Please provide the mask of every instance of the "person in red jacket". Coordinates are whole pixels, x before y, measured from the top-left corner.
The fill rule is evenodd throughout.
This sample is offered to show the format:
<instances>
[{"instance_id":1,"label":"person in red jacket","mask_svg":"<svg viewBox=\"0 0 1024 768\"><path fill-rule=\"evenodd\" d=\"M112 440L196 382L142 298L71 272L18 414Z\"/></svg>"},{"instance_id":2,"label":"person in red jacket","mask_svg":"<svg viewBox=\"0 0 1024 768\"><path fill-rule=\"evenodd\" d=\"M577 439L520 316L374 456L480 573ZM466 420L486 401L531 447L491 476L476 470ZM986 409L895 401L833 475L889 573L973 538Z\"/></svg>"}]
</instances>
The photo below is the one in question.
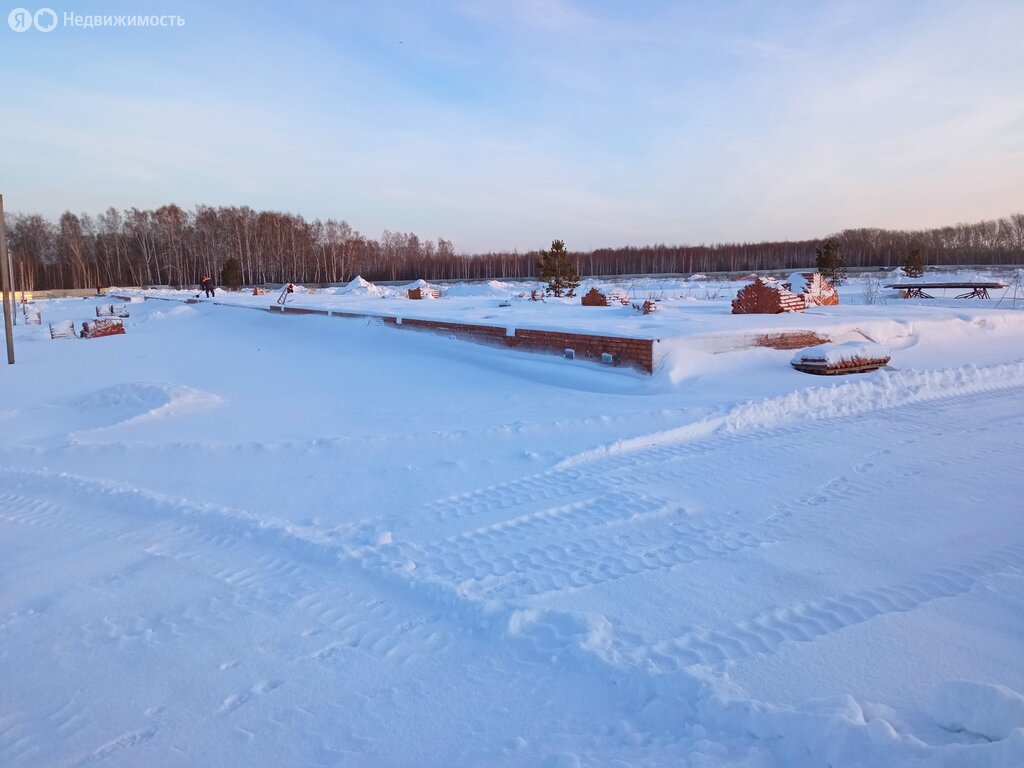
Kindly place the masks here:
<instances>
[{"instance_id":1,"label":"person in red jacket","mask_svg":"<svg viewBox=\"0 0 1024 768\"><path fill-rule=\"evenodd\" d=\"M215 288L212 279L208 276L203 276L201 280L201 287L206 293L206 297L211 297L215 295Z\"/></svg>"}]
</instances>

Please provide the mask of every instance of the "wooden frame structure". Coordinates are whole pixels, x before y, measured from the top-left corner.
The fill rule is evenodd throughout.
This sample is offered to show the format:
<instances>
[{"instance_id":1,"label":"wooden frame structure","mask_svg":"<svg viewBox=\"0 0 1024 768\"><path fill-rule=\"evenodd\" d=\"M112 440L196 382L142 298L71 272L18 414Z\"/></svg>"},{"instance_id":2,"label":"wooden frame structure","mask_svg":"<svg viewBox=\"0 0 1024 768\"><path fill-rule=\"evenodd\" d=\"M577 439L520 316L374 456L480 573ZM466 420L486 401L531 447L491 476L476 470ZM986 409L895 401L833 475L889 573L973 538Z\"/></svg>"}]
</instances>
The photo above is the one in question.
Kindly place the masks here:
<instances>
[{"instance_id":1,"label":"wooden frame structure","mask_svg":"<svg viewBox=\"0 0 1024 768\"><path fill-rule=\"evenodd\" d=\"M950 289L967 289L966 292L954 296L955 299L969 299L973 298L984 299L990 299L988 291L992 289L1006 288L1007 286L1001 283L963 282L950 282L948 283L904 283L886 284L886 288L899 290L902 298L936 298L927 292L927 290Z\"/></svg>"}]
</instances>

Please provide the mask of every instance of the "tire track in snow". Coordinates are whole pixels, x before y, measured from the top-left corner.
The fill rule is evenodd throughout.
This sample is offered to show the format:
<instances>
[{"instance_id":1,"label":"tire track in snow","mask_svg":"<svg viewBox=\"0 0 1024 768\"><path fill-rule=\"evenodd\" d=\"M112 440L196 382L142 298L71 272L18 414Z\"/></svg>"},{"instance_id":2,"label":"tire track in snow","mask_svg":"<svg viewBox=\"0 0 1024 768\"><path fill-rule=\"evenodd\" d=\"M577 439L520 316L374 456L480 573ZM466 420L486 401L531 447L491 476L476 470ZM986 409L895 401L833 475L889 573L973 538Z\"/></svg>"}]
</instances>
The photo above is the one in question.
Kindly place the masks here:
<instances>
[{"instance_id":1,"label":"tire track in snow","mask_svg":"<svg viewBox=\"0 0 1024 768\"><path fill-rule=\"evenodd\" d=\"M902 583L773 608L748 619L723 628L695 630L674 638L642 646L629 652L635 662L643 666L650 663L660 672L676 671L695 664L714 665L758 655L772 655L786 642L811 642L853 626L895 613L909 613L942 599L956 597L970 591L981 581L991 576L1008 572L1019 572L1024 562L1024 547L1010 545L956 566L941 568L922 574Z\"/></svg>"},{"instance_id":2,"label":"tire track in snow","mask_svg":"<svg viewBox=\"0 0 1024 768\"><path fill-rule=\"evenodd\" d=\"M89 765L104 761L127 749L131 749L152 739L159 730L158 726L154 725L145 729L124 733L93 751L90 755L76 763L77 766Z\"/></svg>"},{"instance_id":3,"label":"tire track in snow","mask_svg":"<svg viewBox=\"0 0 1024 768\"><path fill-rule=\"evenodd\" d=\"M0 521L6 515L19 522L30 524L37 518L68 533L91 538L112 539L152 556L174 559L245 597L240 604L214 605L208 610L222 612L227 610L274 615L287 610L299 610L312 627L307 636L323 634L337 648L404 663L447 646L450 636L440 627L444 616L431 605L425 608L408 602L409 593L364 564L349 545L276 521L264 521L237 510L229 510L156 495L121 484L114 486L67 475L0 469L0 477L19 487L20 494L10 496L11 510L0 502ZM126 617L117 626L99 625L83 627L85 636L95 642L133 642L138 636L150 641L173 637L179 626L228 620L211 614L172 622L165 617ZM83 515L103 525L81 526L74 521ZM306 660L325 660L332 654L313 654ZM341 575L344 581L360 588L338 586Z\"/></svg>"},{"instance_id":4,"label":"tire track in snow","mask_svg":"<svg viewBox=\"0 0 1024 768\"><path fill-rule=\"evenodd\" d=\"M91 535L99 533L101 529L95 526L85 524L79 519L69 519L65 509L44 500L15 494L0 494L0 522L4 522L30 526L48 531Z\"/></svg>"},{"instance_id":5,"label":"tire track in snow","mask_svg":"<svg viewBox=\"0 0 1024 768\"><path fill-rule=\"evenodd\" d=\"M759 547L779 540L782 515L774 515L751 528L736 530L734 522L717 518L691 515L677 505L661 498L618 494L601 501L593 500L535 513L471 531L436 542L406 549L405 554L417 562L416 577L438 583L463 596L477 599L518 598L590 586L699 561L723 557L742 549ZM544 545L525 546L542 539Z\"/></svg>"},{"instance_id":6,"label":"tire track in snow","mask_svg":"<svg viewBox=\"0 0 1024 768\"><path fill-rule=\"evenodd\" d=\"M1002 398L1024 387L1024 362L977 368L972 366L934 371L910 371L887 374L887 378L799 390L788 395L742 404L724 415L669 430L614 442L567 458L549 470L424 503L423 509L437 522L494 517L511 510L537 508L543 510L571 498L593 496L595 487L606 487L607 475L623 470L632 475L641 465L648 472L651 465L688 457L706 457L756 438L800 434L805 419L837 426L856 422L869 413L890 412L893 422L907 423L938 408L961 408L967 404ZM400 530L410 534L427 524L421 523Z\"/></svg>"}]
</instances>

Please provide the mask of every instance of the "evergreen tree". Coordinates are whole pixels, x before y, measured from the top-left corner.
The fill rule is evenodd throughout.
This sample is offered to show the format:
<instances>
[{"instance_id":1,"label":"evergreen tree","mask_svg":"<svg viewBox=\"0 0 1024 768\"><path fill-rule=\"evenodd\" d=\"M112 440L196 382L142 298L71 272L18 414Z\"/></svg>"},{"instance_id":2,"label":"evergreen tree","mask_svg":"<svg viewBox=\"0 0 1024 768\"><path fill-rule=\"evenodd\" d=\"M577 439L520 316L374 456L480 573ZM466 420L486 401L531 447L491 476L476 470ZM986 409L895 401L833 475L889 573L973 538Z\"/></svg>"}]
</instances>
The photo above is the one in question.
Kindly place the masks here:
<instances>
[{"instance_id":1,"label":"evergreen tree","mask_svg":"<svg viewBox=\"0 0 1024 768\"><path fill-rule=\"evenodd\" d=\"M923 277L925 264L918 247L913 247L909 252L902 266L902 270L907 277L916 278Z\"/></svg>"},{"instance_id":2,"label":"evergreen tree","mask_svg":"<svg viewBox=\"0 0 1024 768\"><path fill-rule=\"evenodd\" d=\"M579 274L576 265L570 261L564 242L560 240L553 240L549 251L541 251L541 257L537 263L538 279L548 283L546 293L558 297L566 296L573 298L575 289L579 286Z\"/></svg>"},{"instance_id":3,"label":"evergreen tree","mask_svg":"<svg viewBox=\"0 0 1024 768\"><path fill-rule=\"evenodd\" d=\"M826 240L822 247L816 249L816 264L817 270L833 284L837 286L846 280L847 272L847 267L840 254L839 245L833 238Z\"/></svg>"},{"instance_id":4,"label":"evergreen tree","mask_svg":"<svg viewBox=\"0 0 1024 768\"><path fill-rule=\"evenodd\" d=\"M240 261L237 257L229 257L224 263L221 274L221 284L231 290L237 290L241 287L242 281L242 273Z\"/></svg>"}]
</instances>

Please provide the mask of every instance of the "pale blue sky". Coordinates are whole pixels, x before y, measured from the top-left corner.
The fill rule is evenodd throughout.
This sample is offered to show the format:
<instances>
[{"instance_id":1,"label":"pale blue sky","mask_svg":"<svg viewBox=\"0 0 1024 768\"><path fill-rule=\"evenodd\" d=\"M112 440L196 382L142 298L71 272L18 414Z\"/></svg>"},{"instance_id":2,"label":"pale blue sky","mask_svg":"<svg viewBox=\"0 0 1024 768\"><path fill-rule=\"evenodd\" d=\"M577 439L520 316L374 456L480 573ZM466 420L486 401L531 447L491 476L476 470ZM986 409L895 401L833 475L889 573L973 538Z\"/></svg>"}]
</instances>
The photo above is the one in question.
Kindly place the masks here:
<instances>
[{"instance_id":1,"label":"pale blue sky","mask_svg":"<svg viewBox=\"0 0 1024 768\"><path fill-rule=\"evenodd\" d=\"M1024 212L1024 1L971 2L575 2L559 0L240 4L163 1L48 6L81 14L179 14L187 25L168 29L68 29L17 33L0 26L0 189L8 209L57 215L65 209L95 213L109 206L242 205L341 219L374 238L385 228L452 239L459 251L539 248L560 237L573 249L659 242L690 243L816 237L851 226L917 228Z\"/></svg>"}]
</instances>

